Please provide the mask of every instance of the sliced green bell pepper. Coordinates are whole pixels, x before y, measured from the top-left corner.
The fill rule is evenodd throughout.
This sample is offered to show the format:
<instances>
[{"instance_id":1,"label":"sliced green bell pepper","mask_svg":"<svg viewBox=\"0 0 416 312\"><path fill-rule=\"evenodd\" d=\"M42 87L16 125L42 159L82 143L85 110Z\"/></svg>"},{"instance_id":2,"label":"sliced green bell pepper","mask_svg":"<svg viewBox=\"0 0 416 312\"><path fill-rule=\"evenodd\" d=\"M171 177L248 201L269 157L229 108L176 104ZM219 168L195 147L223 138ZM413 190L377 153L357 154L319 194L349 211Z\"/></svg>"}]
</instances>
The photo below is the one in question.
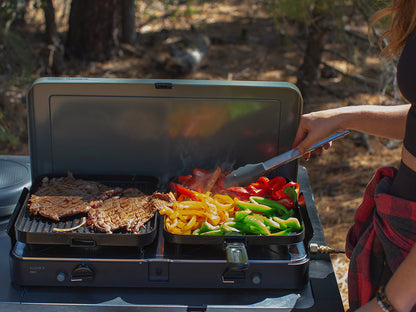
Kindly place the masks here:
<instances>
[{"instance_id":1,"label":"sliced green bell pepper","mask_svg":"<svg viewBox=\"0 0 416 312\"><path fill-rule=\"evenodd\" d=\"M244 210L251 210L252 212L256 212L269 216L274 215L274 208L268 206L263 204L250 202L251 203L243 202L239 201L237 205L238 208Z\"/></svg>"},{"instance_id":2,"label":"sliced green bell pepper","mask_svg":"<svg viewBox=\"0 0 416 312\"><path fill-rule=\"evenodd\" d=\"M271 230L269 231L273 231L282 229L281 225L277 222L275 221L271 218L263 217L263 221L266 226Z\"/></svg>"},{"instance_id":3,"label":"sliced green bell pepper","mask_svg":"<svg viewBox=\"0 0 416 312\"><path fill-rule=\"evenodd\" d=\"M293 202L294 203L295 203L296 205L298 196L296 191L292 186L288 186L283 189L284 194L285 194L291 198Z\"/></svg>"},{"instance_id":4,"label":"sliced green bell pepper","mask_svg":"<svg viewBox=\"0 0 416 312\"><path fill-rule=\"evenodd\" d=\"M271 232L263 222L261 216L249 215L243 219L238 222L236 222L236 226L235 227L239 229L243 232L245 232L249 234L266 235L270 235Z\"/></svg>"},{"instance_id":5,"label":"sliced green bell pepper","mask_svg":"<svg viewBox=\"0 0 416 312\"><path fill-rule=\"evenodd\" d=\"M206 232L214 231L220 229L220 226L216 225L218 226L213 226L213 225L206 221L201 225L200 229L199 234L202 234Z\"/></svg>"},{"instance_id":6,"label":"sliced green bell pepper","mask_svg":"<svg viewBox=\"0 0 416 312\"><path fill-rule=\"evenodd\" d=\"M214 230L201 233L199 234L202 235L223 235L224 233L223 229L221 228Z\"/></svg>"},{"instance_id":7,"label":"sliced green bell pepper","mask_svg":"<svg viewBox=\"0 0 416 312\"><path fill-rule=\"evenodd\" d=\"M302 226L297 218L291 217L285 220L277 217L273 217L272 219L276 222L280 224L282 229L290 228L291 229L296 231L301 230L302 230Z\"/></svg>"},{"instance_id":8,"label":"sliced green bell pepper","mask_svg":"<svg viewBox=\"0 0 416 312\"><path fill-rule=\"evenodd\" d=\"M221 227L225 234L238 234L241 232L234 226L236 226L236 222L232 221L227 221L223 223L222 223Z\"/></svg>"},{"instance_id":9,"label":"sliced green bell pepper","mask_svg":"<svg viewBox=\"0 0 416 312\"><path fill-rule=\"evenodd\" d=\"M252 196L249 198L250 202L258 204L267 206L273 209L274 213L274 215L280 216L282 217L289 216L289 211L281 204L273 200L261 197L256 196Z\"/></svg>"},{"instance_id":10,"label":"sliced green bell pepper","mask_svg":"<svg viewBox=\"0 0 416 312\"><path fill-rule=\"evenodd\" d=\"M243 219L248 215L252 213L252 211L248 209L246 210L240 210L235 212L234 217L235 221L239 221Z\"/></svg>"},{"instance_id":11,"label":"sliced green bell pepper","mask_svg":"<svg viewBox=\"0 0 416 312\"><path fill-rule=\"evenodd\" d=\"M277 232L270 234L273 236L282 236L287 235L293 232L294 231L290 228L287 228L287 229Z\"/></svg>"}]
</instances>

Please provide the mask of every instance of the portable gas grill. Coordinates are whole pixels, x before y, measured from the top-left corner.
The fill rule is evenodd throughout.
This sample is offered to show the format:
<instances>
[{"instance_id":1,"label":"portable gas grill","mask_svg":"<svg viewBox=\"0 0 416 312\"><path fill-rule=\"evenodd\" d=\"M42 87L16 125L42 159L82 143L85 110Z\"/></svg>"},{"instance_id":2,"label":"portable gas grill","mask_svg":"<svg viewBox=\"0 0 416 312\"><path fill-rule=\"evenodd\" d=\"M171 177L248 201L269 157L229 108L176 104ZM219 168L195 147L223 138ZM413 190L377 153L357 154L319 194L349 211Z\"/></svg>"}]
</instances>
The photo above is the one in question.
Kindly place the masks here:
<instances>
[{"instance_id":1,"label":"portable gas grill","mask_svg":"<svg viewBox=\"0 0 416 312\"><path fill-rule=\"evenodd\" d=\"M65 176L69 170L76 177L116 186L136 186L149 195L155 190L168 191L168 182L180 175L189 174L193 168L215 169L218 165L224 170L262 161L290 149L302 109L302 99L296 87L288 83L211 81L56 78L43 78L34 83L28 94L28 115L32 187L23 191L8 225L8 233L11 239L10 263L12 283L20 287L61 286L64 293L81 287L107 293L112 287L166 290L179 288L193 293L198 289L214 293L223 288L228 292L272 294L292 300L291 310L300 297L305 307L314 305L310 282L310 256L308 248L314 229L307 207L298 207L296 212L305 229L296 235L270 238L257 236L228 237L224 236L213 240L202 237L190 238L168 234L164 231L163 220L158 215L148 222L142 233L98 233L83 227L71 232L57 233L50 229L70 227L80 221L77 216L58 222L27 214L27 201L43 177ZM293 162L270 173L270 176L282 175L291 180L298 180L298 163ZM281 300L269 307L275 309Z\"/></svg>"}]
</instances>

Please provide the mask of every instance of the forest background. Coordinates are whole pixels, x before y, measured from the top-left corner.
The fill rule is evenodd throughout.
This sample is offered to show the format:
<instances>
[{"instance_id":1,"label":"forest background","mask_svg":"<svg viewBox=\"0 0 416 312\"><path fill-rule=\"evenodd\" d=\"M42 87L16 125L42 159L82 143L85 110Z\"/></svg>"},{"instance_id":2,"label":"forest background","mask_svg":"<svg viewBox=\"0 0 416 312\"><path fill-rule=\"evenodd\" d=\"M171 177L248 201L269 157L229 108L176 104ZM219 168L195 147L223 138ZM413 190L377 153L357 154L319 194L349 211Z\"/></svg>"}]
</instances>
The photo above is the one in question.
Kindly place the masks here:
<instances>
[{"instance_id":1,"label":"forest background","mask_svg":"<svg viewBox=\"0 0 416 312\"><path fill-rule=\"evenodd\" d=\"M0 0L0 154L29 155L26 109L26 91L37 78L46 76L81 77L207 79L222 80L289 81L300 87L304 100L303 112L350 105L395 105L405 103L397 90L395 75L395 59L386 61L380 57L379 46L368 41L368 18L374 11L386 5L387 0L155 0ZM300 164L307 168L319 214L329 246L344 248L346 234L353 221L354 213L360 203L365 187L378 167L399 165L401 142L383 139L356 133L352 134L336 143L320 157L314 156L307 162L301 159ZM343 255L336 255L332 258L345 308L348 309L346 277L349 260ZM377 28L370 30L376 40L388 21L383 21Z\"/></svg>"}]
</instances>

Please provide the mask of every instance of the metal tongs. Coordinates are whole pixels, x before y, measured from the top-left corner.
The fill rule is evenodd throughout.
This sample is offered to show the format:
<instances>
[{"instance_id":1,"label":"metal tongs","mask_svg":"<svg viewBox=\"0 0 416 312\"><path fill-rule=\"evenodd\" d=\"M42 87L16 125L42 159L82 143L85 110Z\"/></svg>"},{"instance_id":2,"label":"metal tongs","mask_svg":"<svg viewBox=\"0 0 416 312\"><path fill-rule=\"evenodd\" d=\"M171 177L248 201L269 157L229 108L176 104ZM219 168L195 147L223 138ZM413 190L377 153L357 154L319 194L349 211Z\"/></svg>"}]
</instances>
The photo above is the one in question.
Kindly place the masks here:
<instances>
[{"instance_id":1,"label":"metal tongs","mask_svg":"<svg viewBox=\"0 0 416 312\"><path fill-rule=\"evenodd\" d=\"M227 175L223 183L224 189L232 186L245 186L251 183L256 180L267 172L278 167L286 164L301 157L305 154L311 152L320 147L330 142L343 137L351 132L347 130L342 132L337 132L331 136L311 146L306 152L302 154L296 149L292 149L286 152L268 160L260 163L254 164L248 164L233 171Z\"/></svg>"}]
</instances>

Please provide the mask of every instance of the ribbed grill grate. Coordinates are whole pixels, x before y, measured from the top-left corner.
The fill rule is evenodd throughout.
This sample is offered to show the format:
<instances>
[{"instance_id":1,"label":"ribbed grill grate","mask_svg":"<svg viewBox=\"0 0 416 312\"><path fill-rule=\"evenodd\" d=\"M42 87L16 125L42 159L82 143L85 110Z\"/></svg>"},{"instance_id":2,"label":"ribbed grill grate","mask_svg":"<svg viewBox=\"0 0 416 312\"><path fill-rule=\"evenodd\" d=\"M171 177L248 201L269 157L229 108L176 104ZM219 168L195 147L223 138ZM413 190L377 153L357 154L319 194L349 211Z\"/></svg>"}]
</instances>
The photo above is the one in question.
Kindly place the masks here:
<instances>
[{"instance_id":1,"label":"ribbed grill grate","mask_svg":"<svg viewBox=\"0 0 416 312\"><path fill-rule=\"evenodd\" d=\"M99 246L137 246L141 247L150 244L153 240L156 234L156 228L157 218L153 218L146 223L141 233L137 234L124 231L115 232L111 234L99 232L90 229L86 224L74 230L67 232L54 231L55 228L60 229L70 229L78 226L83 222L83 218L87 214L80 214L75 216L64 218L60 221L55 221L39 216L34 216L29 213L28 206L28 201L30 194L27 194L27 198L19 209L19 213L14 224L16 239L21 242L29 244L52 244L77 245L80 243L84 246ZM153 193L156 189L156 184L153 180L149 181L137 182L137 180L133 182L119 181L106 181L101 182L112 187L118 186L123 188L132 187L136 187L147 194Z\"/></svg>"}]
</instances>

